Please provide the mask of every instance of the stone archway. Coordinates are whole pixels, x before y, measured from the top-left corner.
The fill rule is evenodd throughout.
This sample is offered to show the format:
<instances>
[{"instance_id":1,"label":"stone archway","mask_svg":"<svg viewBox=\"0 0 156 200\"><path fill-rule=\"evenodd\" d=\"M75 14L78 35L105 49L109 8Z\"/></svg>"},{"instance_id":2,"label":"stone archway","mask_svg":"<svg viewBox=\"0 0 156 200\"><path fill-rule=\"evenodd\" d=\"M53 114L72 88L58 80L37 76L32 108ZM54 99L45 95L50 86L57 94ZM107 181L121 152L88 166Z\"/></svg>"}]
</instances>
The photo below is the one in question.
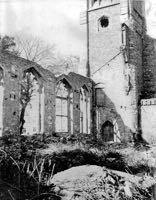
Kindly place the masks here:
<instances>
[{"instance_id":1,"label":"stone archway","mask_svg":"<svg viewBox=\"0 0 156 200\"><path fill-rule=\"evenodd\" d=\"M25 109L24 118L23 134L30 135L32 135L38 133L43 133L44 131L44 87L42 82L36 71L34 69L30 69L26 71L24 71L23 85L24 84L26 88L29 87L30 93L30 99Z\"/></svg>"},{"instance_id":2,"label":"stone archway","mask_svg":"<svg viewBox=\"0 0 156 200\"><path fill-rule=\"evenodd\" d=\"M109 121L107 121L102 125L101 130L101 136L103 141L106 142L114 142L114 133L115 135L114 129L114 125Z\"/></svg>"}]
</instances>

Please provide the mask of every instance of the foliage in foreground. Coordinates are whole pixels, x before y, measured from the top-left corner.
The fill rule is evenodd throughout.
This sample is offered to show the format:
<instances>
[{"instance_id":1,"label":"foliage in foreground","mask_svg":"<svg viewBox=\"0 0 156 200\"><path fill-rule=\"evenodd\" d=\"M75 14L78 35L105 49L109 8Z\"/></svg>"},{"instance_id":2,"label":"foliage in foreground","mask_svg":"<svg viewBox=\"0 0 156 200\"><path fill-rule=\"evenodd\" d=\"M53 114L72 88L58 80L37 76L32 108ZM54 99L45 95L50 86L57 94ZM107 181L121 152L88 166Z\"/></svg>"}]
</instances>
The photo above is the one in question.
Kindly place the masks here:
<instances>
[{"instance_id":1,"label":"foliage in foreground","mask_svg":"<svg viewBox=\"0 0 156 200\"><path fill-rule=\"evenodd\" d=\"M125 163L123 158L118 152L106 150L100 153L97 151L93 151L93 145L91 143L92 151L88 149L88 145L86 143L86 149L81 147L73 150L63 150L59 152L54 152L50 155L42 155L38 153L37 149L46 148L48 143L52 142L61 145L61 141L64 143L68 143L60 138L49 136L42 136L38 135L30 137L22 136L7 135L0 140L0 200L6 200L6 194L9 200L12 199L18 200L23 199L23 200L48 199L59 199L59 197L50 192L52 186L49 186L49 180L51 180L54 174L70 168L74 166L87 165L85 164L104 166L108 168L122 171L126 171L130 170L134 174L140 171L141 167L132 168ZM70 144L79 142L74 139L70 138Z\"/></svg>"}]
</instances>

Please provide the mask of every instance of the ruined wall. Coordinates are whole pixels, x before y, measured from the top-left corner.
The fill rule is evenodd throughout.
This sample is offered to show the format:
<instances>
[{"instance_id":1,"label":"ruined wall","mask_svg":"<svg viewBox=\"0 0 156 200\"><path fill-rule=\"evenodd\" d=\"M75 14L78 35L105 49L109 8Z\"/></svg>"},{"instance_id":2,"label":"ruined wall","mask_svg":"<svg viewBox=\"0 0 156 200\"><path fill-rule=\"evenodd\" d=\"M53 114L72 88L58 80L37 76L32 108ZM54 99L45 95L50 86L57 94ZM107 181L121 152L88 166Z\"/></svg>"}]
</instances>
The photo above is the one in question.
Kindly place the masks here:
<instances>
[{"instance_id":1,"label":"ruined wall","mask_svg":"<svg viewBox=\"0 0 156 200\"><path fill-rule=\"evenodd\" d=\"M156 97L156 39L151 38L150 36L146 35L144 39L143 56L143 83L142 98L145 99L152 98Z\"/></svg>"},{"instance_id":2,"label":"ruined wall","mask_svg":"<svg viewBox=\"0 0 156 200\"><path fill-rule=\"evenodd\" d=\"M90 134L93 134L92 117L92 84L92 80L81 75L72 72L67 75L62 75L58 78L57 82L58 81L65 79L68 82L72 89L73 93L73 134L77 135L80 134L80 92L81 88L85 86L88 92L90 101L90 109L88 111L90 114L90 119L87 120L89 120L90 128ZM81 132L82 136L84 133L82 134ZM70 132L69 134L71 134Z\"/></svg>"},{"instance_id":3,"label":"ruined wall","mask_svg":"<svg viewBox=\"0 0 156 200\"><path fill-rule=\"evenodd\" d=\"M80 132L80 96L79 91L75 89L73 95L73 100L74 104L73 105L73 123L74 121L73 126L73 131L75 134L79 134Z\"/></svg>"},{"instance_id":4,"label":"ruined wall","mask_svg":"<svg viewBox=\"0 0 156 200\"><path fill-rule=\"evenodd\" d=\"M24 59L7 53L1 53L0 58L1 69L4 71L3 83L4 87L4 96L2 104L3 112L2 120L3 122L3 133L9 131L19 135L19 119L21 107L20 101L21 89L21 84L24 77L24 73L29 73L32 75L33 79L37 85L36 86L38 89L35 90L36 97L34 97L32 101L32 105L30 100L30 104L29 109L26 109L27 115L25 126L24 125L25 130L30 129L24 134L31 134L40 132L41 133L45 132L51 134L55 133L56 109L56 89L57 79L52 73L33 62ZM69 132L73 132L75 134L80 134L80 93L81 87L85 87L89 94L91 105L89 112L91 116L92 108L92 81L86 77L73 73L68 74L70 75L62 75L70 82L73 92L73 111L72 115L73 117L73 127L69 127ZM30 124L29 114L30 116L31 112L35 112L35 109L42 109L36 111L37 115L32 115L37 118ZM92 122L88 119L91 127ZM30 130L33 130L33 133L30 133ZM33 109L30 108L34 105ZM41 101L42 101L43 105L41 105ZM35 123L33 127L33 122ZM43 99L41 99L41 95Z\"/></svg>"},{"instance_id":5,"label":"ruined wall","mask_svg":"<svg viewBox=\"0 0 156 200\"><path fill-rule=\"evenodd\" d=\"M37 72L35 73L39 73L39 75L37 78L40 85L41 83L42 87L42 91L40 91L40 97L44 98L43 100L42 98L43 103L42 107L40 111L41 112L39 117L40 119L40 123L44 122L43 123L41 127L41 133L46 132L47 132L50 134L52 134L55 130L55 87L56 79L52 73L44 69L40 66L36 64L32 63L31 65L31 63L22 69L22 74L24 70L29 70L29 69L33 71L33 70ZM41 99L39 100L41 101Z\"/></svg>"},{"instance_id":6,"label":"ruined wall","mask_svg":"<svg viewBox=\"0 0 156 200\"><path fill-rule=\"evenodd\" d=\"M12 59L6 55L2 54L0 56L0 61L2 69L3 67L4 73L4 88L3 107L3 129L4 133L6 131L12 130L16 133L18 132L19 114L19 87L20 72L19 72L17 63L16 59ZM18 63L19 65L22 63Z\"/></svg>"},{"instance_id":7,"label":"ruined wall","mask_svg":"<svg viewBox=\"0 0 156 200\"><path fill-rule=\"evenodd\" d=\"M139 108L141 97L142 99L143 83L143 43L146 31L144 13L144 2L142 1L132 1L131 8L130 18L129 23L129 28L128 32L129 36L129 62L128 67L130 71L130 73L132 92L131 96L132 98L131 105L133 109L134 123L135 127L136 125L136 130L138 130L141 128L140 121L140 108Z\"/></svg>"},{"instance_id":8,"label":"ruined wall","mask_svg":"<svg viewBox=\"0 0 156 200\"><path fill-rule=\"evenodd\" d=\"M54 80L57 80L53 77L54 78L49 78L48 82L45 82L44 87L45 85L45 90L44 88L45 94L45 107L44 120L45 132L53 133L55 130L55 85L56 81Z\"/></svg>"},{"instance_id":9,"label":"ruined wall","mask_svg":"<svg viewBox=\"0 0 156 200\"><path fill-rule=\"evenodd\" d=\"M143 24L143 19L140 13L140 9L137 13L138 8L140 8L138 4L132 5L134 4L129 5L128 1L106 1L102 3L98 6L90 8L88 12L89 18L89 57L91 74L91 78L97 83L103 84L103 91L110 102L106 102L102 112L100 110L102 122L103 124L104 118L108 118L118 121L118 125L120 128L121 139L124 140L131 137L124 135L125 132L129 133L138 131L138 97L141 93L142 87L142 48ZM108 26L104 27L100 26L99 19L103 16L107 17L109 21Z\"/></svg>"},{"instance_id":10,"label":"ruined wall","mask_svg":"<svg viewBox=\"0 0 156 200\"><path fill-rule=\"evenodd\" d=\"M156 141L156 136L155 132L156 128L155 121L156 123L156 98L155 100L156 94L156 40L147 35L146 35L144 39L143 54L143 85L142 92L141 111L141 126L143 137L147 142L151 143L155 143Z\"/></svg>"},{"instance_id":11,"label":"ruined wall","mask_svg":"<svg viewBox=\"0 0 156 200\"><path fill-rule=\"evenodd\" d=\"M156 132L155 134L156 126L156 98L152 98L150 99L146 99L141 101L141 125L142 129L143 137L147 142L151 144L151 143L155 144L156 140Z\"/></svg>"},{"instance_id":12,"label":"ruined wall","mask_svg":"<svg viewBox=\"0 0 156 200\"><path fill-rule=\"evenodd\" d=\"M38 65L32 62L7 53L1 53L0 55L0 59L1 67L3 68L4 72L4 88L3 109L3 130L4 134L7 131L12 130L14 134L15 133L18 134L19 132L18 127L19 129L19 122L20 108L21 108L19 99L20 97L21 86L21 82L23 78L23 74L25 70L31 69L31 68L41 75L43 83L45 96L44 103L44 114L45 112L44 119L44 131L51 133L55 131L55 78L53 74L45 70Z\"/></svg>"}]
</instances>

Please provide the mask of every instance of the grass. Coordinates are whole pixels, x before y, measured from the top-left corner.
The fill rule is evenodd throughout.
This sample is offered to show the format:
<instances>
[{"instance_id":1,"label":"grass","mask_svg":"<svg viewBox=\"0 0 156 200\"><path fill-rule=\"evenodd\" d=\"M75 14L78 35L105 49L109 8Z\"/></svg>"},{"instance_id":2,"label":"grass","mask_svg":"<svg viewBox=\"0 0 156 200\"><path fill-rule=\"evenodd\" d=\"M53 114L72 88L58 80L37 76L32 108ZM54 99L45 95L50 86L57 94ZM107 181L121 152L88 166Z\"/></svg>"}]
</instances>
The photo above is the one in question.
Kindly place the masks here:
<instances>
[{"instance_id":1,"label":"grass","mask_svg":"<svg viewBox=\"0 0 156 200\"><path fill-rule=\"evenodd\" d=\"M0 179L20 189L24 195L22 196L23 200L27 198L28 200L32 198L32 197L36 198L41 194L45 193L49 193L49 189L48 182L51 177L55 174L62 171L70 168L74 166L87 165L87 164L92 165L104 166L110 169L122 171L134 174L141 173L150 169L154 165L152 165L155 160L155 153L150 150L142 150L140 151L134 148L132 143L128 144L123 143L117 144L104 144L97 142L86 136L85 138L77 138L69 137L65 138L48 135L47 136L38 134L31 137L23 136L6 136L0 140L0 172ZM151 154L153 159L151 164ZM20 180L19 180L17 175L20 175ZM8 173L9 170L12 173Z\"/></svg>"}]
</instances>

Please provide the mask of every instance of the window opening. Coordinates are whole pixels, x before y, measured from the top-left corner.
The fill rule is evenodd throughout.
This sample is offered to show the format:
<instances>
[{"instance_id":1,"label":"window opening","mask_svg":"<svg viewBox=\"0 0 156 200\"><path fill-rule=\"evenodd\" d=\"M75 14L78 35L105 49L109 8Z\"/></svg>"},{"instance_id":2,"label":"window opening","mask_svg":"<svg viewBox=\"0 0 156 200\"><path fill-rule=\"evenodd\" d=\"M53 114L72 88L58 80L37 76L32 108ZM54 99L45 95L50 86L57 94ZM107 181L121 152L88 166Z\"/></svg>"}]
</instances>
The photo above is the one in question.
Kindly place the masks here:
<instances>
[{"instance_id":1,"label":"window opening","mask_svg":"<svg viewBox=\"0 0 156 200\"><path fill-rule=\"evenodd\" d=\"M121 50L122 50L125 62L126 64L128 62L129 58L129 41L128 32L128 28L126 24L122 24L122 43Z\"/></svg>"},{"instance_id":2,"label":"window opening","mask_svg":"<svg viewBox=\"0 0 156 200\"><path fill-rule=\"evenodd\" d=\"M28 71L26 71L23 80L23 84L26 86L28 83L31 90L30 91L30 100L27 105L26 107L24 119L25 121L24 125L24 129L23 134L31 135L37 133L43 133L44 129L44 88L39 78L38 80L37 78L34 74L34 72Z\"/></svg>"},{"instance_id":3,"label":"window opening","mask_svg":"<svg viewBox=\"0 0 156 200\"><path fill-rule=\"evenodd\" d=\"M16 66L12 65L11 68L11 72L10 73L12 78L17 78L17 75L18 71Z\"/></svg>"},{"instance_id":4,"label":"window opening","mask_svg":"<svg viewBox=\"0 0 156 200\"><path fill-rule=\"evenodd\" d=\"M102 16L99 20L100 25L103 29L104 28L108 27L109 23L109 21L108 17L104 16Z\"/></svg>"},{"instance_id":5,"label":"window opening","mask_svg":"<svg viewBox=\"0 0 156 200\"><path fill-rule=\"evenodd\" d=\"M102 126L102 138L104 142L114 142L114 127L112 123L110 121L106 121Z\"/></svg>"},{"instance_id":6,"label":"window opening","mask_svg":"<svg viewBox=\"0 0 156 200\"><path fill-rule=\"evenodd\" d=\"M66 133L68 132L73 133L73 94L72 89L69 84L65 81L60 81L57 86L56 91L56 132L62 132Z\"/></svg>"},{"instance_id":7,"label":"window opening","mask_svg":"<svg viewBox=\"0 0 156 200\"><path fill-rule=\"evenodd\" d=\"M11 92L10 94L10 98L11 100L15 100L16 98L16 96L14 92Z\"/></svg>"}]
</instances>

